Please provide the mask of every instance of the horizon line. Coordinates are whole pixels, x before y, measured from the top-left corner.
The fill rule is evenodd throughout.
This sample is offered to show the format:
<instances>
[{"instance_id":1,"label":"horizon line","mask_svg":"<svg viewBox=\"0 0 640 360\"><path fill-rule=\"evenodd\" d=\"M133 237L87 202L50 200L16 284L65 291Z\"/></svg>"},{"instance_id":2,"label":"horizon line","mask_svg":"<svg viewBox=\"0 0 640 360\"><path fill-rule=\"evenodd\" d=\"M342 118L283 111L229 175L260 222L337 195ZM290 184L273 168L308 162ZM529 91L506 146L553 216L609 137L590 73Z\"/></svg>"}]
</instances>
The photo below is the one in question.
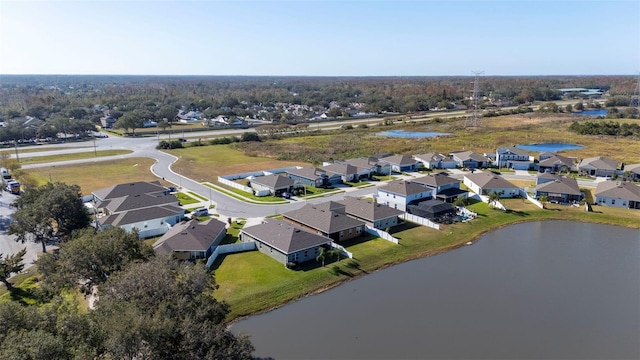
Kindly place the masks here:
<instances>
[{"instance_id":1,"label":"horizon line","mask_svg":"<svg viewBox=\"0 0 640 360\"><path fill-rule=\"evenodd\" d=\"M226 75L204 74L120 74L116 73L110 74L99 74L101 73L91 74L35 73L5 74L0 72L0 77L5 76L126 76L173 77L298 77L321 78L371 78L375 77L382 78L422 77L476 77L472 72L467 75L461 74L452 75L450 74L432 75L280 75ZM565 76L575 77L586 76L638 76L638 74L536 74L513 74L509 75L505 74L493 74L489 75L485 74L480 77L542 77Z\"/></svg>"}]
</instances>

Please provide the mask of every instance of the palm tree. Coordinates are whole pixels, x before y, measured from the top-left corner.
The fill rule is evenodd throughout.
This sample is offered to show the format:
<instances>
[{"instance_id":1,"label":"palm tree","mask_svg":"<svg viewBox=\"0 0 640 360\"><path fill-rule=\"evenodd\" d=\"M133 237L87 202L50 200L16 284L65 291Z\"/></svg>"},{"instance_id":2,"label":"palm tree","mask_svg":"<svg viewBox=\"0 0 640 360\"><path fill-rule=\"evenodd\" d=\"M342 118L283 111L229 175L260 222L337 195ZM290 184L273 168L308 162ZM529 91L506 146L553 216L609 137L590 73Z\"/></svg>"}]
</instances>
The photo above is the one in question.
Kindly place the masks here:
<instances>
[{"instance_id":1,"label":"palm tree","mask_svg":"<svg viewBox=\"0 0 640 360\"><path fill-rule=\"evenodd\" d=\"M488 204L493 207L495 207L496 201L497 203L500 199L500 194L496 192L492 192L488 195L489 197Z\"/></svg>"},{"instance_id":2,"label":"palm tree","mask_svg":"<svg viewBox=\"0 0 640 360\"><path fill-rule=\"evenodd\" d=\"M325 251L324 247L320 247L319 249L319 253L316 258L316 261L321 261L324 268L325 264Z\"/></svg>"}]
</instances>

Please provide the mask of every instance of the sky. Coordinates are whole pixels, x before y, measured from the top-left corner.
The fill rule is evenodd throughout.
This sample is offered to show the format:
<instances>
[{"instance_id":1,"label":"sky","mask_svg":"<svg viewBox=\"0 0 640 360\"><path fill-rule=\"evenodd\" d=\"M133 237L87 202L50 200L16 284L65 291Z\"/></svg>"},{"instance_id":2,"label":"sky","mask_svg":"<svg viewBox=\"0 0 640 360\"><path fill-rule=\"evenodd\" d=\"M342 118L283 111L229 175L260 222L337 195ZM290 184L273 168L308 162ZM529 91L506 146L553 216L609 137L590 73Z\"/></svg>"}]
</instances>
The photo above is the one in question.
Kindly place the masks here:
<instances>
[{"instance_id":1,"label":"sky","mask_svg":"<svg viewBox=\"0 0 640 360\"><path fill-rule=\"evenodd\" d=\"M532 1L504 0L436 1L424 0L402 1L362 0L329 1L321 0L276 1L214 0L207 1L151 0L113 1L99 0L50 1L0 0L0 74L115 74L138 75L279 75L296 76L413 76L468 75L481 71L486 75L637 75L640 71L640 0L584 0Z\"/></svg>"}]
</instances>

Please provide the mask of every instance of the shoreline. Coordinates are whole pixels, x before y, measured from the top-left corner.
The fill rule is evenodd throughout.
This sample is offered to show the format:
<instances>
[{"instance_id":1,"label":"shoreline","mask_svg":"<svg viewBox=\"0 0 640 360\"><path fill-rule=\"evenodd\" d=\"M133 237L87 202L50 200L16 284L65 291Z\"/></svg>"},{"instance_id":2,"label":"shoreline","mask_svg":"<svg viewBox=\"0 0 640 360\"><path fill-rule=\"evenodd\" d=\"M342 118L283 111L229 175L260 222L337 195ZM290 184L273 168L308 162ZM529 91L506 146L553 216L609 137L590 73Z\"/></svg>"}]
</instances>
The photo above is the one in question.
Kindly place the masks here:
<instances>
[{"instance_id":1,"label":"shoreline","mask_svg":"<svg viewBox=\"0 0 640 360\"><path fill-rule=\"evenodd\" d=\"M278 309L284 306L294 303L310 296L320 294L339 286L345 283L387 268L414 260L421 259L452 251L465 246L469 242L474 244L482 238L486 234L496 230L521 223L551 221L569 221L610 225L624 227L632 229L640 229L640 226L627 226L605 221L572 219L570 218L558 217L556 218L532 219L517 219L514 221L483 229L481 232L470 238L464 238L453 244L434 250L416 253L402 260L388 263L369 271L363 270L352 277L341 279L295 297L282 303L244 315L236 317L226 323L227 328L231 328L235 323L246 319L250 317L267 313Z\"/></svg>"}]
</instances>

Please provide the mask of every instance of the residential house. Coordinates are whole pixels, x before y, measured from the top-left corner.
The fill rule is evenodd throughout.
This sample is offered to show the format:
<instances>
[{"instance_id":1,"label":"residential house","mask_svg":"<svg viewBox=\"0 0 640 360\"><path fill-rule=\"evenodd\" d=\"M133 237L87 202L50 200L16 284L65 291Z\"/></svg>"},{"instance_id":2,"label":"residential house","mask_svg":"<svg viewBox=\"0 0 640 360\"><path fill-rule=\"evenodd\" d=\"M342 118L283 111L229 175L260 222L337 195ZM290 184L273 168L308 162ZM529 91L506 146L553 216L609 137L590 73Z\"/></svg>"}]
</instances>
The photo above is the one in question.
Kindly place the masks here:
<instances>
[{"instance_id":1,"label":"residential house","mask_svg":"<svg viewBox=\"0 0 640 360\"><path fill-rule=\"evenodd\" d=\"M345 213L349 216L365 222L368 226L383 230L389 227L392 227L400 223L399 217L403 212L385 205L364 199L348 196L339 202L345 205Z\"/></svg>"},{"instance_id":2,"label":"residential house","mask_svg":"<svg viewBox=\"0 0 640 360\"><path fill-rule=\"evenodd\" d=\"M576 159L567 157L561 155L550 153L544 153L540 155L540 160L538 166L539 172L548 172L555 173L559 172L566 173L576 169Z\"/></svg>"},{"instance_id":3,"label":"residential house","mask_svg":"<svg viewBox=\"0 0 640 360\"><path fill-rule=\"evenodd\" d=\"M431 174L411 180L413 182L424 186L428 188L433 189L434 197L443 201L450 203L454 201L459 197L467 198L468 193L467 191L460 189L460 180L451 177L446 173L437 173L435 174Z\"/></svg>"},{"instance_id":4,"label":"residential house","mask_svg":"<svg viewBox=\"0 0 640 360\"><path fill-rule=\"evenodd\" d=\"M640 164L625 164L623 169L622 169L626 179L628 178L629 180L636 181L640 180Z\"/></svg>"},{"instance_id":5,"label":"residential house","mask_svg":"<svg viewBox=\"0 0 640 360\"><path fill-rule=\"evenodd\" d=\"M361 157L361 158L350 159L342 161L336 161L336 163L343 163L351 165L356 167L359 179L371 178L375 175L389 175L391 171L391 165L387 163L380 163L374 158Z\"/></svg>"},{"instance_id":6,"label":"residential house","mask_svg":"<svg viewBox=\"0 0 640 360\"><path fill-rule=\"evenodd\" d=\"M634 184L629 182L613 181L604 181L599 183L598 184L595 193L595 204L609 206L632 209L640 209L640 186Z\"/></svg>"},{"instance_id":7,"label":"residential house","mask_svg":"<svg viewBox=\"0 0 640 360\"><path fill-rule=\"evenodd\" d=\"M179 223L174 226L158 240L153 244L153 248L157 255L170 254L179 260L187 260L206 259L210 257L216 246L218 246L224 238L226 234L226 223L212 218L202 222L195 219Z\"/></svg>"},{"instance_id":8,"label":"residential house","mask_svg":"<svg viewBox=\"0 0 640 360\"><path fill-rule=\"evenodd\" d=\"M481 154L471 151L457 151L449 154L456 163L458 167L472 169L485 168L490 166L491 160L485 156Z\"/></svg>"},{"instance_id":9,"label":"residential house","mask_svg":"<svg viewBox=\"0 0 640 360\"><path fill-rule=\"evenodd\" d=\"M307 204L300 209L288 212L283 214L284 219L304 228L308 230L330 238L334 241L343 241L360 236L364 232L365 223L361 221L346 215L345 210L345 205L332 201L319 204Z\"/></svg>"},{"instance_id":10,"label":"residential house","mask_svg":"<svg viewBox=\"0 0 640 360\"><path fill-rule=\"evenodd\" d=\"M117 119L109 115L108 115L100 118L100 123L101 121L102 128L106 129L110 129L114 127L114 126L117 121Z\"/></svg>"},{"instance_id":11,"label":"residential house","mask_svg":"<svg viewBox=\"0 0 640 360\"><path fill-rule=\"evenodd\" d=\"M391 166L391 170L399 173L406 172L415 171L419 165L419 161L408 155L390 155L392 156L380 157L377 162L389 164Z\"/></svg>"},{"instance_id":12,"label":"residential house","mask_svg":"<svg viewBox=\"0 0 640 360\"><path fill-rule=\"evenodd\" d=\"M597 157L585 158L579 163L578 168L579 172L585 175L599 177L612 177L616 172L618 164L617 161L606 157L599 156Z\"/></svg>"},{"instance_id":13,"label":"residential house","mask_svg":"<svg viewBox=\"0 0 640 360\"><path fill-rule=\"evenodd\" d=\"M252 188L257 196L260 196L268 194L276 196L280 196L286 192L291 193L295 184L295 180L287 177L276 174L267 175L256 177L250 180Z\"/></svg>"},{"instance_id":14,"label":"residential house","mask_svg":"<svg viewBox=\"0 0 640 360\"><path fill-rule=\"evenodd\" d=\"M93 206L98 211L96 224L97 228L107 228L113 226L117 226L129 231L137 230L141 238L151 237L161 235L167 232L169 228L179 222L184 216L184 210L180 206L178 199L157 181L153 182L137 182L121 184L98 190L93 192Z\"/></svg>"},{"instance_id":15,"label":"residential house","mask_svg":"<svg viewBox=\"0 0 640 360\"><path fill-rule=\"evenodd\" d=\"M509 168L517 170L528 170L533 165L532 158L527 151L511 146L507 147L501 148L496 149L496 160L495 164L500 168Z\"/></svg>"},{"instance_id":16,"label":"residential house","mask_svg":"<svg viewBox=\"0 0 640 360\"><path fill-rule=\"evenodd\" d=\"M432 152L429 153L413 155L413 158L423 164L425 168L430 169L451 169L456 168L457 164L451 157L441 154Z\"/></svg>"},{"instance_id":17,"label":"residential house","mask_svg":"<svg viewBox=\"0 0 640 360\"><path fill-rule=\"evenodd\" d=\"M358 180L358 171L356 167L352 165L343 163L335 163L326 165L321 168L330 178L333 175L338 175L340 178L340 182L353 182Z\"/></svg>"},{"instance_id":18,"label":"residential house","mask_svg":"<svg viewBox=\"0 0 640 360\"><path fill-rule=\"evenodd\" d=\"M287 221L272 219L266 219L262 224L246 227L240 230L239 236L242 242L255 242L258 250L285 265L292 263L301 263L306 261L313 260L319 255L319 247L327 247L331 244L332 240L325 236L312 232L306 230Z\"/></svg>"},{"instance_id":19,"label":"residential house","mask_svg":"<svg viewBox=\"0 0 640 360\"><path fill-rule=\"evenodd\" d=\"M582 201L583 195L579 188L577 181L573 178L553 175L544 173L546 174L540 174L537 179L537 185L535 189L535 197L539 199L540 197L545 196L549 202L562 203L570 203Z\"/></svg>"},{"instance_id":20,"label":"residential house","mask_svg":"<svg viewBox=\"0 0 640 360\"><path fill-rule=\"evenodd\" d=\"M408 212L417 216L429 219L436 222L450 221L457 212L456 208L452 204L436 199L430 199L432 200L427 200L414 205L414 204L408 206Z\"/></svg>"},{"instance_id":21,"label":"residential house","mask_svg":"<svg viewBox=\"0 0 640 360\"><path fill-rule=\"evenodd\" d=\"M514 197L520 194L520 188L506 180L500 176L492 173L478 172L479 173L465 174L463 182L466 186L474 192L480 195L485 195L487 196L491 193L498 193L501 198L509 198Z\"/></svg>"},{"instance_id":22,"label":"residential house","mask_svg":"<svg viewBox=\"0 0 640 360\"><path fill-rule=\"evenodd\" d=\"M330 185L340 183L341 179L338 174L331 174L331 177L325 173L322 169L314 167L304 167L302 168L287 170L287 177L294 180L294 184L300 183L304 185L318 188L332 186Z\"/></svg>"},{"instance_id":23,"label":"residential house","mask_svg":"<svg viewBox=\"0 0 640 360\"><path fill-rule=\"evenodd\" d=\"M387 184L378 188L377 193L377 201L380 203L402 211L407 211L407 205L433 198L433 190L420 184L409 181L401 180L393 180Z\"/></svg>"}]
</instances>

